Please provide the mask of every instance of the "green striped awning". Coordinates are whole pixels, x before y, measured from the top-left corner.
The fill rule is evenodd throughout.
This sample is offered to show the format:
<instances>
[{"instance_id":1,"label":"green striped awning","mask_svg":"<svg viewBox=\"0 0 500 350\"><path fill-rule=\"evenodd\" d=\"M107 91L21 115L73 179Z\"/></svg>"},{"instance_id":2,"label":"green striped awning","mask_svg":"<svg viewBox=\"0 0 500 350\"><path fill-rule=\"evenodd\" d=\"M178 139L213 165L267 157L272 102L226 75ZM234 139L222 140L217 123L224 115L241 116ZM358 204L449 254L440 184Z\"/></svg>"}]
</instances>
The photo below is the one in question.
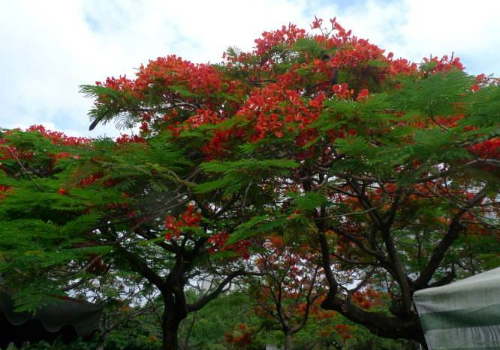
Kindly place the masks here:
<instances>
[{"instance_id":1,"label":"green striped awning","mask_svg":"<svg viewBox=\"0 0 500 350\"><path fill-rule=\"evenodd\" d=\"M441 287L431 288L419 291L414 294L414 301L418 311L429 350L500 350L500 267Z\"/></svg>"}]
</instances>

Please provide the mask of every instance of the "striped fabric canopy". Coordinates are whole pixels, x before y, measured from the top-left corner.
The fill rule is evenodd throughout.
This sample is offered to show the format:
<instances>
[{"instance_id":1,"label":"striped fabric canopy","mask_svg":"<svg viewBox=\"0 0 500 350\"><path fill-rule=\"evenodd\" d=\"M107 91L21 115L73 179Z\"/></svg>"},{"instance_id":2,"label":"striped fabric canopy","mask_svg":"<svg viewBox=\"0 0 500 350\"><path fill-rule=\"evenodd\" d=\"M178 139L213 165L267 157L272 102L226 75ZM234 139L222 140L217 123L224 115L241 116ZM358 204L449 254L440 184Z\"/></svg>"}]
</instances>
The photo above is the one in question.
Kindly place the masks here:
<instances>
[{"instance_id":1,"label":"striped fabric canopy","mask_svg":"<svg viewBox=\"0 0 500 350\"><path fill-rule=\"evenodd\" d=\"M430 288L416 292L413 297L424 331L427 344L430 350L500 350L500 267L441 287Z\"/></svg>"}]
</instances>

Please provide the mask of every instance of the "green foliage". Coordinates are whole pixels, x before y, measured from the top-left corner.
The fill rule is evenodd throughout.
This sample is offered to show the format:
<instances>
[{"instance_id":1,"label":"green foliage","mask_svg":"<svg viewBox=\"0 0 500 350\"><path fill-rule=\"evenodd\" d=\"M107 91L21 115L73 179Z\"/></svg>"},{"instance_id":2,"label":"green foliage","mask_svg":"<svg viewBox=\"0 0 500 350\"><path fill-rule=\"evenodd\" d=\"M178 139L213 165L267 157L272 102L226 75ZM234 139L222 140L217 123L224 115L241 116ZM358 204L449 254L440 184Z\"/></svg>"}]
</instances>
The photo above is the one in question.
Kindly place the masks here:
<instances>
[{"instance_id":1,"label":"green foliage","mask_svg":"<svg viewBox=\"0 0 500 350\"><path fill-rule=\"evenodd\" d=\"M269 159L264 160L246 159L244 160L229 162L218 162L214 161L202 164L201 169L207 173L222 174L222 177L212 181L205 182L196 186L195 191L200 194L214 191L220 189L226 194L232 194L246 188L251 183L259 183L263 177L271 173L284 173L296 167L297 163L291 160Z\"/></svg>"},{"instance_id":2,"label":"green foliage","mask_svg":"<svg viewBox=\"0 0 500 350\"><path fill-rule=\"evenodd\" d=\"M262 235L266 233L272 233L278 230L283 228L287 223L287 219L285 215L263 215L261 216L255 216L246 222L240 225L236 228L231 236L228 240L226 244L233 244L239 241L250 238Z\"/></svg>"},{"instance_id":3,"label":"green foliage","mask_svg":"<svg viewBox=\"0 0 500 350\"><path fill-rule=\"evenodd\" d=\"M498 86L486 86L479 90L472 96L467 115L467 117L460 121L459 126L472 125L481 127L479 133L484 134L486 128L486 132L494 133L494 135L488 135L490 137L498 134L497 124L500 119L500 90Z\"/></svg>"},{"instance_id":4,"label":"green foliage","mask_svg":"<svg viewBox=\"0 0 500 350\"><path fill-rule=\"evenodd\" d=\"M289 193L290 198L293 198L296 204L296 206L300 211L309 212L314 210L322 205L327 203L327 198L323 195L319 193L313 192L308 192L302 195L299 195L295 193Z\"/></svg>"},{"instance_id":5,"label":"green foliage","mask_svg":"<svg viewBox=\"0 0 500 350\"><path fill-rule=\"evenodd\" d=\"M400 110L407 111L417 111L429 117L442 116L447 116L453 114L457 102L465 102L468 96L467 93L472 83L472 79L465 72L458 70L452 70L445 73L432 74L421 80L408 79L403 81L403 88L397 93L392 98L396 107Z\"/></svg>"},{"instance_id":6,"label":"green foliage","mask_svg":"<svg viewBox=\"0 0 500 350\"><path fill-rule=\"evenodd\" d=\"M301 38L296 41L292 47L295 51L303 53L311 54L315 57L321 57L321 55L326 53L322 45L321 45L315 40L308 38Z\"/></svg>"},{"instance_id":7,"label":"green foliage","mask_svg":"<svg viewBox=\"0 0 500 350\"><path fill-rule=\"evenodd\" d=\"M148 307L155 306L160 292L171 337L182 320L182 336L213 350L233 347L222 336L243 321L256 332L254 347L279 339L276 332L256 314L252 314L253 302L239 292L214 301L230 284L216 286L226 275L254 268L243 257L265 250L265 242L283 238L301 246L301 261L323 265L331 292L323 305L351 317L377 311L376 323L366 317L362 322L381 334L391 325L390 336L408 337L421 327L411 302L412 293L456 274L461 276L498 265L498 225L500 85L494 79L477 79L461 70L459 62L433 59L419 67L385 55L379 47L354 37L332 21L332 31L311 36L291 25L257 39L255 51L246 53L231 47L227 51L227 60L217 65L196 65L173 56L151 61L134 79L112 78L103 84L81 86L81 91L96 101L89 113L93 126L112 121L127 127L140 126L140 134L117 139L79 140L43 130L1 132L0 139L0 272L20 309L32 311L50 301L48 295L64 296L64 290L104 302L111 313L128 304L133 311L148 297ZM160 330L147 328L147 323L160 327L154 315L146 312L142 317L124 317L121 326L106 339L108 349L158 348ZM403 349L405 344L379 340L357 327L343 349ZM339 323L355 326L344 319L317 320L296 335L297 347L322 346L318 332ZM187 302L195 302L204 296L191 293L190 284L211 275L207 304L194 315ZM367 310L361 299L375 290L391 300L376 310ZM366 284L355 291L349 289L362 280ZM390 315L399 322L381 322ZM352 307L364 312L348 313Z\"/></svg>"}]
</instances>

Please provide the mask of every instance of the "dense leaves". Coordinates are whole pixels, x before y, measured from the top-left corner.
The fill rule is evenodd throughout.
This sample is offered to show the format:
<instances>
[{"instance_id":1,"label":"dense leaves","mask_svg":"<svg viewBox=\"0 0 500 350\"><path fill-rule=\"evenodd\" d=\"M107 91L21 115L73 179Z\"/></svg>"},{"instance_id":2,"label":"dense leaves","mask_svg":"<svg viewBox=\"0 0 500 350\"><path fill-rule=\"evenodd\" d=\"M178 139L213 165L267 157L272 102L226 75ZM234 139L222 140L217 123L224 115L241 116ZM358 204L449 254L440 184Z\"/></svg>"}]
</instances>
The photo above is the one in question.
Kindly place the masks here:
<instances>
[{"instance_id":1,"label":"dense leaves","mask_svg":"<svg viewBox=\"0 0 500 350\"><path fill-rule=\"evenodd\" d=\"M137 288L153 288L160 294L165 307L161 322L164 349L176 349L179 325L190 313L201 309L243 275L253 275L264 291L278 288L275 281L281 273L288 285L283 301L295 289L310 297L306 303L335 311L379 336L423 341L423 333L411 300L414 292L498 265L498 206L500 147L498 103L500 95L499 81L491 77L468 75L457 57L429 58L420 65L398 58L344 29L334 19L326 26L317 18L310 34L292 24L262 35L250 53L230 48L219 65L194 64L174 55L153 60L139 68L134 78L122 76L82 87L82 91L94 99L91 129L110 120L122 127L139 126L139 135L123 135L115 141L76 139L37 128L26 132L6 131L1 138L0 206L2 257L0 271L19 290L42 285L36 275L48 281L35 291L40 296L73 289L75 281L88 288L88 281L99 279L104 272L138 275ZM209 285L198 301L189 302L185 294L193 282ZM260 304L292 325L302 323L257 296ZM268 246L279 236L296 247L280 248ZM242 329L234 336L249 344L249 333ZM28 295L19 304L30 309L34 299ZM336 329L342 340L347 329ZM318 289L306 289L321 279ZM306 267L313 273L298 277ZM270 262L264 270L261 258ZM311 276L323 276L312 284Z\"/></svg>"}]
</instances>

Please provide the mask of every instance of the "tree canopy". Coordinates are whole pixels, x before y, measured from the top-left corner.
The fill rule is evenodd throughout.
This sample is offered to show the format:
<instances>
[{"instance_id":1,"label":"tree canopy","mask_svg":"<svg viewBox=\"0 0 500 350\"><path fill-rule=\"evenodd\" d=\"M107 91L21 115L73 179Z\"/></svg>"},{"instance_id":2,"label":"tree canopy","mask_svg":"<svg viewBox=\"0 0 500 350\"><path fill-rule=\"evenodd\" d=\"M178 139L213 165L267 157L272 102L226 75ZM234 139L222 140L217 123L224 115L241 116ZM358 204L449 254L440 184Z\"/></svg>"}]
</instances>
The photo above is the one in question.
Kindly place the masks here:
<instances>
[{"instance_id":1,"label":"tree canopy","mask_svg":"<svg viewBox=\"0 0 500 350\"><path fill-rule=\"evenodd\" d=\"M181 321L210 302L240 278L251 275L262 283L279 272L293 273L282 266L269 273L251 266L260 258L274 254L266 241L282 240L283 260L293 250L298 265L310 267L322 286L321 308L333 311L383 337L410 339L426 344L411 297L415 291L450 282L461 276L499 265L498 212L500 149L500 87L497 78L467 75L458 57L431 57L418 64L396 57L341 27L334 19L326 24L316 18L309 33L292 24L262 35L250 53L230 47L219 64L195 64L174 55L161 57L140 66L134 78L122 76L82 87L82 92L96 100L90 114L93 129L102 123L115 122L118 127L139 127L139 134L123 135L116 140L72 138L37 126L26 131L5 130L0 139L0 210L0 272L26 309L64 291L84 293L100 284L117 287L127 281L146 293L152 289L160 293L165 310L162 317L163 349L178 349L177 334ZM191 302L185 295L193 283L203 283L206 292Z\"/></svg>"}]
</instances>

